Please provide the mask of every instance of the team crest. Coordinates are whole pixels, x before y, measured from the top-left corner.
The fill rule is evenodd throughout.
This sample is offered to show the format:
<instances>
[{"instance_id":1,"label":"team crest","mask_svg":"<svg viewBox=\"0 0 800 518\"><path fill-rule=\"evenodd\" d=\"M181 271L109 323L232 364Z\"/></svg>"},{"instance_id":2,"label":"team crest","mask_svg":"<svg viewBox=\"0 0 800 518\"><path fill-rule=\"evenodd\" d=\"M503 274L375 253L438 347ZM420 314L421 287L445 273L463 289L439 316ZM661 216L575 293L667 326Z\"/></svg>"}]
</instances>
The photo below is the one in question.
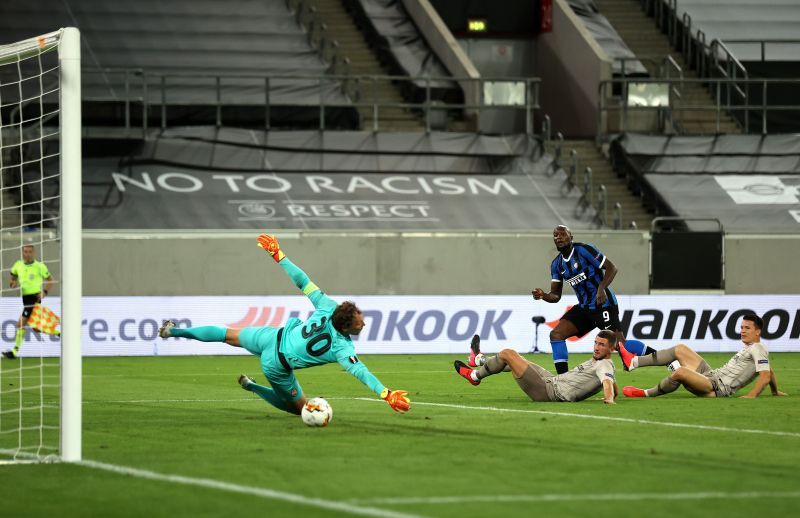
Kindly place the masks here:
<instances>
[{"instance_id":1,"label":"team crest","mask_svg":"<svg viewBox=\"0 0 800 518\"><path fill-rule=\"evenodd\" d=\"M297 394L297 389L293 388L290 393L292 397L296 396Z\"/></svg>"},{"instance_id":2,"label":"team crest","mask_svg":"<svg viewBox=\"0 0 800 518\"><path fill-rule=\"evenodd\" d=\"M579 266L579 263L578 262L575 262L574 261L573 266L576 270Z\"/></svg>"},{"instance_id":3,"label":"team crest","mask_svg":"<svg viewBox=\"0 0 800 518\"><path fill-rule=\"evenodd\" d=\"M355 356L350 356L349 359L350 363L355 364L359 362L358 358Z\"/></svg>"}]
</instances>

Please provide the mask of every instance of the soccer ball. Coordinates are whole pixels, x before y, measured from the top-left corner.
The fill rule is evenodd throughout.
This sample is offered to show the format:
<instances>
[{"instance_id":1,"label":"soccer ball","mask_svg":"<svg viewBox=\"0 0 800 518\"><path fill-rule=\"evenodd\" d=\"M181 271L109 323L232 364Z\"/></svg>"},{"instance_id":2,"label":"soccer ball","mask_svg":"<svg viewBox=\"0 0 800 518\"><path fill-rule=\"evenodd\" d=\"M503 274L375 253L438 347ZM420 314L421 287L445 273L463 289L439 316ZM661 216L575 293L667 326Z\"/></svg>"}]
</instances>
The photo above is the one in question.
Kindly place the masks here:
<instances>
[{"instance_id":1,"label":"soccer ball","mask_svg":"<svg viewBox=\"0 0 800 518\"><path fill-rule=\"evenodd\" d=\"M478 353L475 357L475 362L476 366L483 366L486 362L486 356L482 353Z\"/></svg>"},{"instance_id":2,"label":"soccer ball","mask_svg":"<svg viewBox=\"0 0 800 518\"><path fill-rule=\"evenodd\" d=\"M322 427L326 426L331 422L333 415L333 411L331 405L324 399L320 397L316 397L308 400L302 409L301 414L301 418L306 425L312 427Z\"/></svg>"}]
</instances>

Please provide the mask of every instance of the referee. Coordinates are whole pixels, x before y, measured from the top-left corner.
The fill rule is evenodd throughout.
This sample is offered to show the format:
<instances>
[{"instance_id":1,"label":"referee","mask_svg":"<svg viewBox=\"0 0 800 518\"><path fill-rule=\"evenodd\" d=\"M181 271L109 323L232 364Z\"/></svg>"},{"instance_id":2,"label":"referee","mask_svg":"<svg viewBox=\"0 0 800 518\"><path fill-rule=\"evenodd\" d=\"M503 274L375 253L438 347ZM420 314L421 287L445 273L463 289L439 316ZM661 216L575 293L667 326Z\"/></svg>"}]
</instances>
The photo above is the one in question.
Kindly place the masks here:
<instances>
[{"instance_id":1,"label":"referee","mask_svg":"<svg viewBox=\"0 0 800 518\"><path fill-rule=\"evenodd\" d=\"M22 250L22 259L15 262L10 272L9 284L12 289L19 287L22 295L23 311L18 321L15 344L11 350L3 351L5 358L14 359L18 357L20 348L25 336L25 327L35 304L41 302L52 287L54 280L47 267L44 263L36 260L34 256L34 245L23 245Z\"/></svg>"}]
</instances>

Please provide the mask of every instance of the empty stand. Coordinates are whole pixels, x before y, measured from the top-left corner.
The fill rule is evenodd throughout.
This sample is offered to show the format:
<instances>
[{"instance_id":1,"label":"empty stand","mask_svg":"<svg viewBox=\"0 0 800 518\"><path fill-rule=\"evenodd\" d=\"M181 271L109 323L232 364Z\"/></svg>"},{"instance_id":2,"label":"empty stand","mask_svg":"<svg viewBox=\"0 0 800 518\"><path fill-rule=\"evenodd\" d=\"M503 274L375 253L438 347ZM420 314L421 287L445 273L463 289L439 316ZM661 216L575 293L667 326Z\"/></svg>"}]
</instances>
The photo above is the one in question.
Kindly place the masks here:
<instances>
[{"instance_id":1,"label":"empty stand","mask_svg":"<svg viewBox=\"0 0 800 518\"><path fill-rule=\"evenodd\" d=\"M12 41L51 30L53 26L77 26L82 34L83 98L94 103L84 107L85 123L100 124L121 116L120 103L134 101L135 107L126 115L135 119L152 118L151 125L166 125L196 122L212 122L217 115L214 109L202 108L221 103L227 108L228 121L264 125L265 112L252 110L251 106L263 106L266 98L274 108L268 116L276 123L303 124L303 119L317 119L317 110L302 108L319 106L321 100L340 106L327 114L330 123L353 127L358 124L357 115L341 107L349 103L338 80L324 77L329 67L309 42L309 36L299 25L284 1L236 0L231 2L178 0L167 2L144 0L136 2L107 2L100 0L43 0L35 2L3 1L3 15L0 19L0 32L4 40Z\"/></svg>"},{"instance_id":2,"label":"empty stand","mask_svg":"<svg viewBox=\"0 0 800 518\"><path fill-rule=\"evenodd\" d=\"M724 135L713 137L654 136L627 134L613 142L611 149L616 164L629 174L638 178L652 203L658 205L661 214L692 218L716 218L722 223L726 232L800 232L800 135Z\"/></svg>"}]
</instances>

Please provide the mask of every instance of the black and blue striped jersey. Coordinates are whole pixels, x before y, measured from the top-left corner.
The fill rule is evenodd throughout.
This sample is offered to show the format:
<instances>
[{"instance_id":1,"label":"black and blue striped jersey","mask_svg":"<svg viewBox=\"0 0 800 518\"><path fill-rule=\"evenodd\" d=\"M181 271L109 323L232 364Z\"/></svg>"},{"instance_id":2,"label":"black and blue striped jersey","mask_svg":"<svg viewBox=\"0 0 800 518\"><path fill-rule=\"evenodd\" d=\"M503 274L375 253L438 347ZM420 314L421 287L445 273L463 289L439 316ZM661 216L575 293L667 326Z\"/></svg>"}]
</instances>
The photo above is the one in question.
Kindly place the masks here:
<instances>
[{"instance_id":1,"label":"black and blue striped jersey","mask_svg":"<svg viewBox=\"0 0 800 518\"><path fill-rule=\"evenodd\" d=\"M573 249L568 258L564 258L560 252L551 263L551 277L554 282L561 282L571 285L579 301L579 307L595 309L596 293L604 275L602 268L606 260L606 256L591 244L573 243ZM607 286L606 291L607 299L602 307L617 305L617 300L612 289Z\"/></svg>"}]
</instances>

